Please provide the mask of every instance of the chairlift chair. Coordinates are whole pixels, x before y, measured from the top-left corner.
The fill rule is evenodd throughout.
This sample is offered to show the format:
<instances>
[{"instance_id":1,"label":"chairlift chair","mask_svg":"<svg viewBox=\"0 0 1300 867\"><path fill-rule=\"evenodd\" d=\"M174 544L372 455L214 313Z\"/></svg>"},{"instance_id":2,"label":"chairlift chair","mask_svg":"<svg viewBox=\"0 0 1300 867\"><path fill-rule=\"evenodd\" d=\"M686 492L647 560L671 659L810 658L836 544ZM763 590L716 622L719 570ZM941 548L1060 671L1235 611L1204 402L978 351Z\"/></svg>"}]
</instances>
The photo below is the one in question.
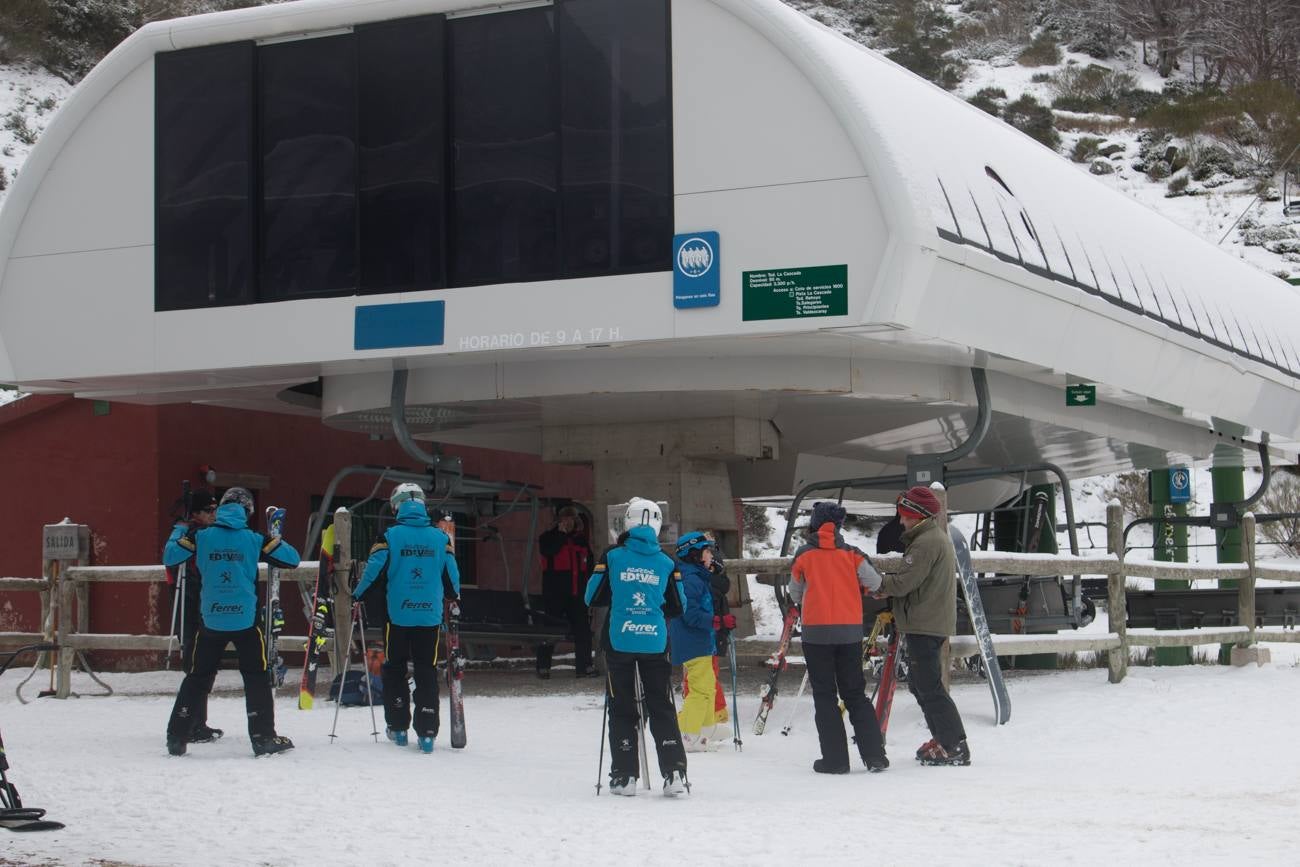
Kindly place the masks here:
<instances>
[{"instance_id":1,"label":"chairlift chair","mask_svg":"<svg viewBox=\"0 0 1300 867\"><path fill-rule=\"evenodd\" d=\"M1300 171L1294 168L1283 171L1282 203L1284 216L1300 216Z\"/></svg>"}]
</instances>

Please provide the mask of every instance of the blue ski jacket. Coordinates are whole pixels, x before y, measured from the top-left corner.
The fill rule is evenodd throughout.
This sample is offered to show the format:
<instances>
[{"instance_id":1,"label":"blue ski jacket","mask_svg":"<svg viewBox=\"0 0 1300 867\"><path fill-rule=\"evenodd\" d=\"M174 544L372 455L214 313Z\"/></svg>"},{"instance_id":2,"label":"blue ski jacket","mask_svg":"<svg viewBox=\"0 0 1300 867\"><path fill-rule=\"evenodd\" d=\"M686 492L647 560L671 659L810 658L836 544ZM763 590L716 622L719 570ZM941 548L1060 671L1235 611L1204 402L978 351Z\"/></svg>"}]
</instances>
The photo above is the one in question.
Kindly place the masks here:
<instances>
[{"instance_id":1,"label":"blue ski jacket","mask_svg":"<svg viewBox=\"0 0 1300 867\"><path fill-rule=\"evenodd\" d=\"M672 665L683 664L692 659L715 654L715 634L712 627L714 615L709 571L700 564L678 560L677 566L685 599L683 614L669 622L670 657Z\"/></svg>"},{"instance_id":2,"label":"blue ski jacket","mask_svg":"<svg viewBox=\"0 0 1300 867\"><path fill-rule=\"evenodd\" d=\"M244 508L237 503L228 503L218 508L215 524L207 528L193 529L174 541L169 541L164 552L164 565L177 566L192 559L200 580L200 612L205 628L216 631L239 631L253 627L259 606L257 586L259 559L279 568L293 568L300 564L300 554L280 537L261 533L249 528Z\"/></svg>"},{"instance_id":3,"label":"blue ski jacket","mask_svg":"<svg viewBox=\"0 0 1300 867\"><path fill-rule=\"evenodd\" d=\"M587 583L584 601L589 605L609 605L605 639L606 645L619 652L645 654L661 654L665 652L668 638L667 621L679 615L687 602L673 558L662 552L654 533L647 525L632 528L625 543L605 552Z\"/></svg>"},{"instance_id":4,"label":"blue ski jacket","mask_svg":"<svg viewBox=\"0 0 1300 867\"><path fill-rule=\"evenodd\" d=\"M432 526L423 501L407 500L398 506L397 521L371 549L363 576L352 595L359 597L382 577L387 577L386 599L390 623L400 626L433 627L442 624L444 591L453 598L460 594L460 576L449 537L441 530Z\"/></svg>"}]
</instances>

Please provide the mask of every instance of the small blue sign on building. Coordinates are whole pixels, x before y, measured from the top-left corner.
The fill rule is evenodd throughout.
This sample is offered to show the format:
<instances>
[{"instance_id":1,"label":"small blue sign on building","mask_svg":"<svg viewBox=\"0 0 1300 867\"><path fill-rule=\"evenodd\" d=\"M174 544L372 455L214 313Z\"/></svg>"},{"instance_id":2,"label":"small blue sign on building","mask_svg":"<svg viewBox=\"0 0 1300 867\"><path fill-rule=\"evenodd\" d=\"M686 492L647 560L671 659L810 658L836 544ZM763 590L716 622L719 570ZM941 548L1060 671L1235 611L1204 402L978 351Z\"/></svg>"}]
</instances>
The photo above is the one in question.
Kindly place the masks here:
<instances>
[{"instance_id":1,"label":"small blue sign on building","mask_svg":"<svg viewBox=\"0 0 1300 867\"><path fill-rule=\"evenodd\" d=\"M674 305L677 309L717 306L720 302L720 244L719 235L715 230L675 235L673 241L673 283Z\"/></svg>"},{"instance_id":2,"label":"small blue sign on building","mask_svg":"<svg viewBox=\"0 0 1300 867\"><path fill-rule=\"evenodd\" d=\"M1174 504L1184 504L1190 502L1192 482L1191 470L1186 467L1171 467L1169 475L1169 501Z\"/></svg>"},{"instance_id":3,"label":"small blue sign on building","mask_svg":"<svg viewBox=\"0 0 1300 867\"><path fill-rule=\"evenodd\" d=\"M358 306L355 310L354 325L354 350L363 350L442 345L444 341L445 301L430 301Z\"/></svg>"}]
</instances>

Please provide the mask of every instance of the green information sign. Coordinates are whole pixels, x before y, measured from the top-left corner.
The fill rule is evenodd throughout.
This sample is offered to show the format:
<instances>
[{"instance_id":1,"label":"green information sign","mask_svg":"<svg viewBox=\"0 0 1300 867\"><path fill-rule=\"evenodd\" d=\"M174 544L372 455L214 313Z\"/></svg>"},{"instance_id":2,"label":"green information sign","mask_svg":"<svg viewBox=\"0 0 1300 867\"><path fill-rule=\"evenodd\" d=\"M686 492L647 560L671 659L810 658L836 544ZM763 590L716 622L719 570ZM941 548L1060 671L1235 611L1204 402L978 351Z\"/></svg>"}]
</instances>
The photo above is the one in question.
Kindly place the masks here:
<instances>
[{"instance_id":1,"label":"green information sign","mask_svg":"<svg viewBox=\"0 0 1300 867\"><path fill-rule=\"evenodd\" d=\"M743 320L747 321L847 315L847 265L832 265L743 272L742 278L743 298Z\"/></svg>"},{"instance_id":2,"label":"green information sign","mask_svg":"<svg viewBox=\"0 0 1300 867\"><path fill-rule=\"evenodd\" d=\"M1066 406L1096 406L1096 385L1075 384L1066 386Z\"/></svg>"}]
</instances>

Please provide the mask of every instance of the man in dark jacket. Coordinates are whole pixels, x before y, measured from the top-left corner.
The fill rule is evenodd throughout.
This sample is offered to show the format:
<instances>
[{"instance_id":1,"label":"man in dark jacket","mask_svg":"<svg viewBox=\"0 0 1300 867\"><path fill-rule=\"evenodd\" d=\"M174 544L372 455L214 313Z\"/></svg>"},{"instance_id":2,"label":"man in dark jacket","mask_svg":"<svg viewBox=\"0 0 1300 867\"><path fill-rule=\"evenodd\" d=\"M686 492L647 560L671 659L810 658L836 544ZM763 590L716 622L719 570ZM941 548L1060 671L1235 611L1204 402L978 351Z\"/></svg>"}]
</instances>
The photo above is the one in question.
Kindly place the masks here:
<instances>
[{"instance_id":1,"label":"man in dark jacket","mask_svg":"<svg viewBox=\"0 0 1300 867\"><path fill-rule=\"evenodd\" d=\"M187 577L185 565L166 569L168 583L179 597L174 601L180 612L173 625L180 642L181 671L189 671L192 667L195 640L201 623L199 579L196 575ZM212 525L216 518L217 499L209 490L201 489L190 494L188 503L182 503L179 510L187 513L182 520L176 522L165 544L170 545L177 542L192 530L196 531ZM189 738L189 743L206 743L221 738L223 731L207 725L207 697L203 696L194 709L194 719Z\"/></svg>"},{"instance_id":2,"label":"man in dark jacket","mask_svg":"<svg viewBox=\"0 0 1300 867\"><path fill-rule=\"evenodd\" d=\"M164 564L170 567L186 564L191 576L199 577L202 626L198 634L191 666L179 689L167 730L167 748L172 755L184 755L198 708L205 705L227 644L234 643L244 684L249 734L255 756L275 753L294 748L292 741L275 733L273 694L267 668L265 637L256 622L259 606L257 586L259 559L279 568L295 568L301 560L297 551L279 537L258 533L247 526L255 505L250 493L242 488L231 488L223 495L213 526L190 532L165 548Z\"/></svg>"},{"instance_id":3,"label":"man in dark jacket","mask_svg":"<svg viewBox=\"0 0 1300 867\"><path fill-rule=\"evenodd\" d=\"M387 739L404 748L408 742L408 730L413 724L421 752L432 753L439 726L439 709L436 665L445 598L458 598L460 590L460 578L451 540L446 531L432 526L426 507L424 490L412 482L397 484L390 496L390 505L398 520L370 550L364 573L353 594L359 599L375 583L385 581L389 623L386 629L382 675ZM408 680L408 661L412 666L415 685L413 702Z\"/></svg>"},{"instance_id":4,"label":"man in dark jacket","mask_svg":"<svg viewBox=\"0 0 1300 867\"><path fill-rule=\"evenodd\" d=\"M881 578L864 553L844 543L839 529L847 513L844 508L833 502L814 503L808 534L810 542L796 552L791 567L790 594L796 605L801 605L802 645L814 702L815 720L822 756L812 764L816 773L841 774L849 773L849 756L844 726L838 703L842 700L855 733L858 750L863 763L872 774L885 770L889 765L875 713L865 693L865 681L862 670L863 618L862 593L879 589Z\"/></svg>"},{"instance_id":5,"label":"man in dark jacket","mask_svg":"<svg viewBox=\"0 0 1300 867\"><path fill-rule=\"evenodd\" d=\"M667 657L668 620L682 614L686 601L676 564L659 548L658 537L663 517L655 502L635 497L628 506L624 519L629 532L625 542L606 551L588 581L584 598L588 606L609 606L609 612L601 636L607 659L606 691L611 749L610 791L616 795L635 796L640 772L636 733L639 715L635 693L638 676L643 687L643 701L655 744L666 797L687 792L686 759L672 697L671 666Z\"/></svg>"},{"instance_id":6,"label":"man in dark jacket","mask_svg":"<svg viewBox=\"0 0 1300 867\"><path fill-rule=\"evenodd\" d=\"M917 760L926 765L970 765L970 753L960 715L942 682L941 662L943 645L956 630L956 560L952 543L937 517L942 507L938 498L928 487L914 486L904 493L898 503L899 515L905 529L902 537L905 547L902 571L885 576L880 594L896 597L892 607L897 628L904 638L908 664L908 687L917 700L933 738L916 751Z\"/></svg>"},{"instance_id":7,"label":"man in dark jacket","mask_svg":"<svg viewBox=\"0 0 1300 867\"><path fill-rule=\"evenodd\" d=\"M568 621L575 646L575 674L578 678L598 676L599 672L592 666L592 645L588 609L581 595L594 559L575 506L565 506L558 511L556 525L538 537L538 548L542 561L542 586L543 606L546 613ZM539 678L550 678L554 644L547 642L537 646L536 668Z\"/></svg>"}]
</instances>

